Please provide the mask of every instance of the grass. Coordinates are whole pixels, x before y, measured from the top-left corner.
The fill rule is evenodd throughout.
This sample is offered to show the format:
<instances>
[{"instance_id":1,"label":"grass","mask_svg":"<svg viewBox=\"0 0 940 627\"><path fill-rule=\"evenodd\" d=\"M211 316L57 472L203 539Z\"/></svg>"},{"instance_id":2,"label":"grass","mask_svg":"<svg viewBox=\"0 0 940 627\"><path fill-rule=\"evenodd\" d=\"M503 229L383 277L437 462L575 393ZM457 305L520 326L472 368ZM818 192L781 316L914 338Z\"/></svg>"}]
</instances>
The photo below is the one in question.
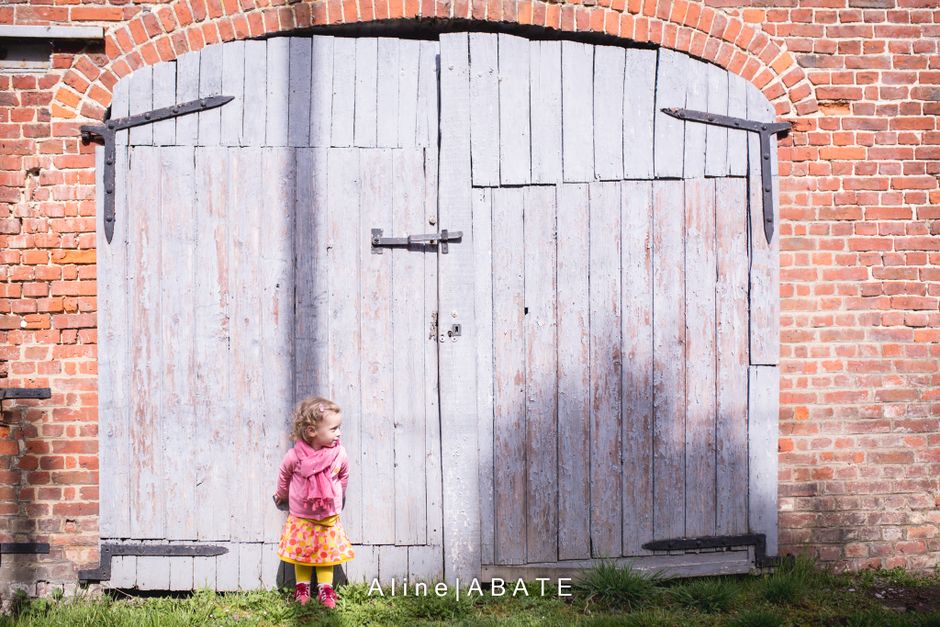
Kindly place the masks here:
<instances>
[{"instance_id":1,"label":"grass","mask_svg":"<svg viewBox=\"0 0 940 627\"><path fill-rule=\"evenodd\" d=\"M876 594L885 590L917 592L924 598L931 598L934 586L940 586L940 575L921 577L896 569L837 575L818 568L810 561L800 558L782 563L772 574L759 576L730 576L677 580L603 563L577 579L572 597L540 596L538 583L528 585L529 596L456 595L452 589L446 596L410 596L370 595L368 587L361 584L342 587L337 610L329 612L313 604L300 608L285 590L222 594L204 590L182 597L93 597L89 594L66 598L59 595L43 599L14 598L12 613L0 617L0 627L65 626L69 627L127 625L138 627L214 625L408 625L480 625L528 627L533 625L650 626L669 625L755 627L818 625L940 627L940 600L917 612L886 605Z\"/></svg>"}]
</instances>

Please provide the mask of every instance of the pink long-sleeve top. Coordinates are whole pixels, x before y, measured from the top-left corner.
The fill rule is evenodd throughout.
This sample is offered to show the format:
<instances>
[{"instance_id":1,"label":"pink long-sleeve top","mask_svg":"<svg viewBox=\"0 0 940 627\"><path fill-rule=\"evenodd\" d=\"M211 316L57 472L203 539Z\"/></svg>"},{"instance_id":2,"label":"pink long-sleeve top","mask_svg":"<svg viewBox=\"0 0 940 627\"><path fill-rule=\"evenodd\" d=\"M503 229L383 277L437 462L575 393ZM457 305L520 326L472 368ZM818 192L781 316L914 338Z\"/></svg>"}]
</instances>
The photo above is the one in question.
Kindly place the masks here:
<instances>
[{"instance_id":1,"label":"pink long-sleeve top","mask_svg":"<svg viewBox=\"0 0 940 627\"><path fill-rule=\"evenodd\" d=\"M292 449L287 452L280 465L276 496L281 500L288 499L289 505L289 512L296 517L319 520L337 514L342 510L343 500L348 481L348 458L345 448L339 445L339 452L331 465L329 474L334 494L333 507L314 511L304 503L303 495L307 492L306 479L297 471L303 452L313 452L313 448L305 442L299 440ZM302 450L298 455L298 448Z\"/></svg>"}]
</instances>

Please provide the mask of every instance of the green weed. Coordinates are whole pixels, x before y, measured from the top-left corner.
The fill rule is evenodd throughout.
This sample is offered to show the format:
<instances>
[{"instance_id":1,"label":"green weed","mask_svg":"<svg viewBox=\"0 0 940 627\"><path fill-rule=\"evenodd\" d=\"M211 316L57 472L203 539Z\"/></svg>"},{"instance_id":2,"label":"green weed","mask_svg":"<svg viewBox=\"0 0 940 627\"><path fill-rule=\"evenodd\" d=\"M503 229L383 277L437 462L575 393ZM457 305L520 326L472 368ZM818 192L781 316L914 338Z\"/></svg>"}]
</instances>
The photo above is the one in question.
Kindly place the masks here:
<instances>
[{"instance_id":1,"label":"green weed","mask_svg":"<svg viewBox=\"0 0 940 627\"><path fill-rule=\"evenodd\" d=\"M603 562L588 571L574 582L574 588L584 596L588 602L595 602L605 607L626 609L630 610L642 607L652 602L660 593L658 585L662 578L656 574L649 574L635 570L629 566L619 567L609 562Z\"/></svg>"},{"instance_id":2,"label":"green weed","mask_svg":"<svg viewBox=\"0 0 940 627\"><path fill-rule=\"evenodd\" d=\"M738 593L740 586L736 582L722 578L711 578L690 580L670 589L668 594L674 602L683 607L691 609L696 609L707 613L726 612L730 610Z\"/></svg>"}]
</instances>

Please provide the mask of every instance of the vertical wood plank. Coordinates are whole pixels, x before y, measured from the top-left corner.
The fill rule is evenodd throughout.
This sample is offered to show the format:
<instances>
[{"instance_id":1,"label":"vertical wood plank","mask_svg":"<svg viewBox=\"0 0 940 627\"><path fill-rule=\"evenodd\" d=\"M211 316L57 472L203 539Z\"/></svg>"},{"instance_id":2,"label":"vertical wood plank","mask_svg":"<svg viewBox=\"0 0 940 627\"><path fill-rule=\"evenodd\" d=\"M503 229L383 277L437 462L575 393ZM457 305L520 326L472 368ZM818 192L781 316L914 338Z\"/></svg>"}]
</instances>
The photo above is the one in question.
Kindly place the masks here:
<instances>
[{"instance_id":1,"label":"vertical wood plank","mask_svg":"<svg viewBox=\"0 0 940 627\"><path fill-rule=\"evenodd\" d=\"M595 178L601 180L620 180L624 173L624 141L623 137L624 119L624 100L625 52L623 48L612 46L596 46L594 68L593 93Z\"/></svg>"},{"instance_id":2,"label":"vertical wood plank","mask_svg":"<svg viewBox=\"0 0 940 627\"><path fill-rule=\"evenodd\" d=\"M255 491L258 507L262 513L262 525L253 537L254 541L277 542L286 516L269 502L282 454L290 447L291 413L294 402L294 293L295 289L293 235L295 231L294 211L295 203L295 150L288 148L266 148L262 150L261 173L262 185L263 229L267 242L260 259L260 284L255 288L262 290L261 307L257 313L261 334L260 384L263 403L260 407L262 424L257 435L262 452L253 463L259 467L258 483Z\"/></svg>"},{"instance_id":3,"label":"vertical wood plank","mask_svg":"<svg viewBox=\"0 0 940 627\"><path fill-rule=\"evenodd\" d=\"M499 185L500 173L500 88L498 36L490 33L470 33L469 38L470 64L470 130L472 177L473 184L479 186Z\"/></svg>"},{"instance_id":4,"label":"vertical wood plank","mask_svg":"<svg viewBox=\"0 0 940 627\"><path fill-rule=\"evenodd\" d=\"M177 102L176 97L177 68L175 62L166 62L153 65L153 109L172 106ZM175 143L175 123L173 119L157 121L152 124L153 130L153 145L171 145Z\"/></svg>"},{"instance_id":5,"label":"vertical wood plank","mask_svg":"<svg viewBox=\"0 0 940 627\"><path fill-rule=\"evenodd\" d=\"M176 59L176 98L178 102L185 102L196 100L200 92L201 62L202 52L191 52L182 55ZM201 113L195 115L181 116L175 118L176 136L177 143L181 145L196 145L199 133L199 121Z\"/></svg>"},{"instance_id":6,"label":"vertical wood plank","mask_svg":"<svg viewBox=\"0 0 940 627\"><path fill-rule=\"evenodd\" d=\"M583 559L591 557L589 517L590 507L590 407L590 302L588 260L590 229L590 204L588 186L584 184L567 184L558 187L557 254L558 404L558 483L566 488L558 492L558 559Z\"/></svg>"},{"instance_id":7,"label":"vertical wood plank","mask_svg":"<svg viewBox=\"0 0 940 627\"><path fill-rule=\"evenodd\" d=\"M686 453L685 464L686 504L686 535L690 537L714 535L716 518L716 371L716 251L714 182L703 178L686 180L685 189L686 228L685 233L686 252L685 257L686 291L685 297L686 351Z\"/></svg>"},{"instance_id":8,"label":"vertical wood plank","mask_svg":"<svg viewBox=\"0 0 940 627\"><path fill-rule=\"evenodd\" d=\"M724 177L728 172L727 158L728 146L728 128L712 125L706 125L706 154L705 175L713 177ZM729 73L719 66L707 64L707 112L728 115L728 81Z\"/></svg>"},{"instance_id":9,"label":"vertical wood plank","mask_svg":"<svg viewBox=\"0 0 940 627\"><path fill-rule=\"evenodd\" d=\"M370 545L357 545L353 546L356 554L355 559L345 563L347 579L351 583L362 583L371 584L373 578L377 578L379 574L378 561L378 552L377 548Z\"/></svg>"},{"instance_id":10,"label":"vertical wood plank","mask_svg":"<svg viewBox=\"0 0 940 627\"><path fill-rule=\"evenodd\" d=\"M656 50L628 49L626 53L624 76L624 128L623 133L624 179L653 179L655 93L657 54Z\"/></svg>"},{"instance_id":11,"label":"vertical wood plank","mask_svg":"<svg viewBox=\"0 0 940 627\"><path fill-rule=\"evenodd\" d=\"M137 538L163 538L165 531L164 507L158 496L164 492L161 420L162 375L159 316L160 308L160 292L151 276L152 268L161 266L160 254L162 189L158 148L137 147L129 155L130 170L127 179L128 216L138 216L128 231L128 269L129 273L128 302L133 304L130 309L129 340L130 359L132 364L130 394L132 401L129 427L130 445L130 502L135 504L130 513L130 536Z\"/></svg>"},{"instance_id":12,"label":"vertical wood plank","mask_svg":"<svg viewBox=\"0 0 940 627\"><path fill-rule=\"evenodd\" d=\"M424 363L424 347L428 338L424 282L424 257L431 254L420 249L387 251L384 255L391 260L390 274L387 278L394 290L390 295L391 353L388 357L391 365L392 388L390 398L393 402L392 413L394 460L393 466L394 502L394 540L396 544L412 545L425 543L427 536L427 496L426 491L427 459L425 441L425 407L426 403ZM422 148L391 151L391 180L385 181L392 190L391 214L386 225L396 234L421 232L426 223L424 216L424 156ZM386 436L384 444L389 444Z\"/></svg>"},{"instance_id":13,"label":"vertical wood plank","mask_svg":"<svg viewBox=\"0 0 940 627\"><path fill-rule=\"evenodd\" d=\"M455 33L442 36L440 40L441 75L440 80L441 107L440 114L440 173L439 178L440 224L463 233L463 243L451 247L448 255L439 254L439 294L442 316L458 314L454 322L460 323L465 330L460 341L440 344L442 497L445 578L452 583L457 577L467 580L480 570L479 462L476 406L475 347L475 314L472 303L474 270L471 214L470 173L468 40L466 34ZM433 107L437 99L431 99L428 107Z\"/></svg>"},{"instance_id":14,"label":"vertical wood plank","mask_svg":"<svg viewBox=\"0 0 940 627\"><path fill-rule=\"evenodd\" d=\"M153 66L145 66L132 73L128 78L129 84L129 105L128 114L133 115L153 110ZM129 129L129 145L153 145L153 125L146 124Z\"/></svg>"},{"instance_id":15,"label":"vertical wood plank","mask_svg":"<svg viewBox=\"0 0 940 627\"><path fill-rule=\"evenodd\" d=\"M748 312L748 236L746 183L742 180L725 178L716 182L717 286L716 290L717 318L717 395L716 458L717 462L716 491L717 511L716 530L719 535L741 534L747 532L747 494L741 487L747 483L747 450Z\"/></svg>"},{"instance_id":16,"label":"vertical wood plank","mask_svg":"<svg viewBox=\"0 0 940 627\"><path fill-rule=\"evenodd\" d=\"M222 94L234 96L234 99L222 107L220 113L220 126L221 144L229 146L242 144L242 123L244 104L245 41L234 41L222 44Z\"/></svg>"},{"instance_id":17,"label":"vertical wood plank","mask_svg":"<svg viewBox=\"0 0 940 627\"><path fill-rule=\"evenodd\" d=\"M751 533L762 533L766 535L767 545L767 555L772 556L778 553L777 520L778 459L777 453L779 432L778 426L779 410L779 368L775 366L750 366L749 371L748 400L749 405L748 444L749 473L748 486L749 499L748 504L749 528Z\"/></svg>"},{"instance_id":18,"label":"vertical wood plank","mask_svg":"<svg viewBox=\"0 0 940 627\"><path fill-rule=\"evenodd\" d=\"M706 144L706 133L707 125L699 123L690 123L685 125L684 166L683 176L688 179L702 178L705 174ZM689 58L686 62L686 100L685 107L697 111L707 111L708 99L708 64L696 59Z\"/></svg>"},{"instance_id":19,"label":"vertical wood plank","mask_svg":"<svg viewBox=\"0 0 940 627\"><path fill-rule=\"evenodd\" d=\"M657 67L654 136L655 145L654 150L655 174L657 178L681 178L683 174L683 163L685 132L685 123L662 112L663 107L685 107L686 86L689 57L681 53L660 47Z\"/></svg>"},{"instance_id":20,"label":"vertical wood plank","mask_svg":"<svg viewBox=\"0 0 940 627\"><path fill-rule=\"evenodd\" d=\"M499 58L498 62L499 68L499 161L500 183L504 185L516 185L527 184L530 179L530 144L529 41L524 38L501 33L498 37Z\"/></svg>"},{"instance_id":21,"label":"vertical wood plank","mask_svg":"<svg viewBox=\"0 0 940 627\"><path fill-rule=\"evenodd\" d=\"M301 37L290 37L289 42L289 99L287 115L288 119L288 145L295 147L307 146L310 141L310 125L312 104L316 95L311 93L313 88L312 47L311 38Z\"/></svg>"},{"instance_id":22,"label":"vertical wood plank","mask_svg":"<svg viewBox=\"0 0 940 627\"><path fill-rule=\"evenodd\" d=\"M328 250L329 276L329 331L330 397L342 407L344 415L343 443L349 453L351 469L362 468L360 426L362 422L360 359L360 352L364 346L360 329L360 270L362 242L366 240L367 229L372 227L360 220L360 178L359 151L352 149L327 151ZM361 473L350 477L343 523L353 542L360 542L363 535L363 486L367 476Z\"/></svg>"},{"instance_id":23,"label":"vertical wood plank","mask_svg":"<svg viewBox=\"0 0 940 627\"><path fill-rule=\"evenodd\" d=\"M493 299L492 192L488 189L474 189L472 204L473 218L475 313L477 332L477 413L479 417L480 469L479 476L481 499L481 547L483 563L494 563L494 537L496 521L494 506L494 484L495 478L494 455L494 378L494 319Z\"/></svg>"},{"instance_id":24,"label":"vertical wood plank","mask_svg":"<svg viewBox=\"0 0 940 627\"><path fill-rule=\"evenodd\" d=\"M210 147L195 149L195 189L196 199L195 258L196 268L194 293L195 319L195 368L193 385L195 394L196 442L215 450L226 450L229 441L231 402L229 357L232 295L229 277L229 242L230 217L228 211L229 199L227 187L229 161L227 148ZM227 540L229 536L229 507L225 496L226 470L210 456L202 456L197 463L195 497L199 513L195 518L197 539L210 541ZM225 366L219 367L219 359L224 359Z\"/></svg>"},{"instance_id":25,"label":"vertical wood plank","mask_svg":"<svg viewBox=\"0 0 940 627\"><path fill-rule=\"evenodd\" d=\"M747 140L748 132L739 130L728 130L727 155L728 174L732 176L745 176L747 172ZM743 77L733 74L728 74L728 116L738 118L747 118L747 88L748 82Z\"/></svg>"},{"instance_id":26,"label":"vertical wood plank","mask_svg":"<svg viewBox=\"0 0 940 627\"><path fill-rule=\"evenodd\" d=\"M262 332L259 321L263 305L263 287L258 253L261 249L262 222L266 220L267 208L263 207L262 151L259 147L230 152L228 188L229 214L240 216L231 225L228 255L230 260L228 280L233 292L231 320L231 362L232 374L230 391L233 396L231 424L236 426L229 431L230 449L240 451L232 459L228 476L237 476L245 488L245 498L228 500L231 517L231 538L236 541L249 542L258 540L263 531L264 508L257 502L259 491L253 487L262 484L271 471L259 468L258 460L264 459L262 435L264 430L262 376L259 365L262 359Z\"/></svg>"},{"instance_id":27,"label":"vertical wood plank","mask_svg":"<svg viewBox=\"0 0 940 627\"><path fill-rule=\"evenodd\" d=\"M262 587L261 576L262 551L263 545L260 543L253 542L251 543L241 543L238 548L238 590L256 590Z\"/></svg>"},{"instance_id":28,"label":"vertical wood plank","mask_svg":"<svg viewBox=\"0 0 940 627\"><path fill-rule=\"evenodd\" d=\"M643 555L642 544L653 539L653 319L652 183L642 181L624 183L622 187L622 271L623 275L621 332L623 339L623 395L622 410L623 432L623 555Z\"/></svg>"},{"instance_id":29,"label":"vertical wood plank","mask_svg":"<svg viewBox=\"0 0 940 627\"><path fill-rule=\"evenodd\" d=\"M275 589L277 585L276 581L280 560L276 553L277 543L263 543L262 548L261 577L261 589L266 590L270 590Z\"/></svg>"},{"instance_id":30,"label":"vertical wood plank","mask_svg":"<svg viewBox=\"0 0 940 627\"><path fill-rule=\"evenodd\" d=\"M153 442L165 451L162 473L153 477L159 486L157 504L165 508L166 523L165 538L172 540L195 539L195 489L196 479L194 438L196 431L194 409L196 401L193 378L196 367L195 359L194 262L194 214L195 178L193 148L185 147L160 149L160 185L163 192L160 207L161 234L158 273L164 280L156 281L153 274L150 279L159 285L160 303L158 336L163 357L160 371L156 374L162 379L161 412L155 419L160 422L161 437ZM189 567L191 585L192 562Z\"/></svg>"},{"instance_id":31,"label":"vertical wood plank","mask_svg":"<svg viewBox=\"0 0 940 627\"><path fill-rule=\"evenodd\" d=\"M591 388L591 536L593 557L620 556L622 547L621 471L620 467L621 445L621 371L622 367L620 306L621 298L620 185L615 183L591 184L589 257Z\"/></svg>"},{"instance_id":32,"label":"vertical wood plank","mask_svg":"<svg viewBox=\"0 0 940 627\"><path fill-rule=\"evenodd\" d=\"M244 89L244 105L242 125L242 144L248 146L259 146L264 144L267 121L267 107L268 103L267 94L267 41L249 40L245 42Z\"/></svg>"},{"instance_id":33,"label":"vertical wood plank","mask_svg":"<svg viewBox=\"0 0 940 627\"><path fill-rule=\"evenodd\" d=\"M653 227L653 289L654 413L654 518L653 533L656 538L675 538L683 536L685 529L684 513L685 501L684 471L685 451L685 358L683 346L685 341L684 298L685 289L683 240L685 231L683 183L675 181L657 181L653 183L654 204Z\"/></svg>"},{"instance_id":34,"label":"vertical wood plank","mask_svg":"<svg viewBox=\"0 0 940 627\"><path fill-rule=\"evenodd\" d=\"M186 591L194 589L194 557L172 557L168 558L169 566L169 590L174 591Z\"/></svg>"},{"instance_id":35,"label":"vertical wood plank","mask_svg":"<svg viewBox=\"0 0 940 627\"><path fill-rule=\"evenodd\" d=\"M561 41L530 41L530 76L531 158L531 179L533 183L546 183L553 184L562 182L562 92Z\"/></svg>"},{"instance_id":36,"label":"vertical wood plank","mask_svg":"<svg viewBox=\"0 0 940 627\"><path fill-rule=\"evenodd\" d=\"M562 112L563 166L565 182L585 182L594 180L593 117L593 61L594 47L590 45L571 41L563 41L561 45L562 61Z\"/></svg>"},{"instance_id":37,"label":"vertical wood plank","mask_svg":"<svg viewBox=\"0 0 940 627\"><path fill-rule=\"evenodd\" d=\"M431 582L440 581L443 577L443 567L441 547L437 545L433 546L408 546L408 582Z\"/></svg>"},{"instance_id":38,"label":"vertical wood plank","mask_svg":"<svg viewBox=\"0 0 940 627\"><path fill-rule=\"evenodd\" d=\"M425 146L424 151L425 194L424 205L424 214L430 227L441 223L439 212L438 170L439 166L438 141L438 79L439 47L436 41L421 41L419 51L418 91L419 99L418 118L416 122L416 142ZM424 357L425 391L425 437L427 456L427 543L437 545L443 545L443 533L442 440L441 433L439 359L438 343L429 341L425 345ZM424 290L426 307L425 320L430 320L431 312L439 312L439 288L438 255L425 255L424 259ZM472 247L472 239L462 245Z\"/></svg>"},{"instance_id":39,"label":"vertical wood plank","mask_svg":"<svg viewBox=\"0 0 940 627\"><path fill-rule=\"evenodd\" d=\"M408 547L402 546L393 546L386 545L377 547L379 568L378 573L380 580L383 585L390 585L394 578L398 591L401 591L408 572Z\"/></svg>"},{"instance_id":40,"label":"vertical wood plank","mask_svg":"<svg viewBox=\"0 0 940 627\"><path fill-rule=\"evenodd\" d=\"M439 138L440 128L438 111L440 82L438 68L440 49L438 42L434 41L420 41L419 75L418 80L418 116L416 122L416 144L430 148L428 154L434 156L434 163L437 163L437 150L440 144Z\"/></svg>"},{"instance_id":41,"label":"vertical wood plank","mask_svg":"<svg viewBox=\"0 0 940 627\"><path fill-rule=\"evenodd\" d=\"M193 586L194 590L202 590L206 589L213 590L216 588L216 569L217 559L214 555L213 557L195 557L193 569L194 573L193 580Z\"/></svg>"},{"instance_id":42,"label":"vertical wood plank","mask_svg":"<svg viewBox=\"0 0 940 627\"><path fill-rule=\"evenodd\" d=\"M399 95L398 91L399 85L400 63L399 58L399 39L395 38L384 37L377 40L378 49L377 55L376 140L376 146L392 148L399 146L398 125Z\"/></svg>"},{"instance_id":43,"label":"vertical wood plank","mask_svg":"<svg viewBox=\"0 0 940 627\"><path fill-rule=\"evenodd\" d=\"M290 67L289 50L290 38L282 37L276 37L267 40L266 61L266 75L265 136L264 145L271 146L283 146L287 144L288 136L289 115L288 110L290 82L289 71Z\"/></svg>"},{"instance_id":44,"label":"vertical wood plank","mask_svg":"<svg viewBox=\"0 0 940 627\"><path fill-rule=\"evenodd\" d=\"M361 356L361 421L362 477L368 477L368 483L364 482L363 503L362 541L378 544L395 544L395 511L396 499L394 438L393 397L392 257L402 251L386 251L380 255L371 253L371 240L366 235L372 227L382 227L389 233L392 229L392 207L388 197L389 190L394 189L391 152L387 149L360 150L360 205L362 230L357 236L361 259L360 302L362 343Z\"/></svg>"},{"instance_id":45,"label":"vertical wood plank","mask_svg":"<svg viewBox=\"0 0 940 627\"><path fill-rule=\"evenodd\" d=\"M108 587L112 589L129 589L137 586L137 557L133 556L116 556L112 558L111 567L111 578L108 583Z\"/></svg>"},{"instance_id":46,"label":"vertical wood plank","mask_svg":"<svg viewBox=\"0 0 940 627\"><path fill-rule=\"evenodd\" d=\"M418 145L416 139L416 130L418 110L418 93L419 65L421 57L421 41L400 39L397 43L398 51L398 67L394 70L398 73L397 114L397 129L398 147L408 147Z\"/></svg>"},{"instance_id":47,"label":"vertical wood plank","mask_svg":"<svg viewBox=\"0 0 940 627\"><path fill-rule=\"evenodd\" d=\"M239 544L234 542L226 545L228 549L228 552L216 558L216 576L215 589L220 592L230 591L234 591L238 590L239 575Z\"/></svg>"},{"instance_id":48,"label":"vertical wood plank","mask_svg":"<svg viewBox=\"0 0 940 627\"><path fill-rule=\"evenodd\" d=\"M311 51L312 59L310 118L309 145L316 147L327 147L331 145L332 108L333 104L333 72L334 38L330 36L318 36L312 37L312 47Z\"/></svg>"},{"instance_id":49,"label":"vertical wood plank","mask_svg":"<svg viewBox=\"0 0 940 627\"><path fill-rule=\"evenodd\" d=\"M137 587L141 590L170 590L170 561L175 558L163 557L137 557ZM163 540L150 540L142 542L145 544L165 546L167 542Z\"/></svg>"},{"instance_id":50,"label":"vertical wood plank","mask_svg":"<svg viewBox=\"0 0 940 627\"><path fill-rule=\"evenodd\" d=\"M524 197L523 234L525 263L523 325L525 348L525 388L526 522L526 561L531 562L556 561L558 553L558 529L557 422L556 283L555 279L556 257L556 208L555 187L533 186L525 189Z\"/></svg>"},{"instance_id":51,"label":"vertical wood plank","mask_svg":"<svg viewBox=\"0 0 940 627\"><path fill-rule=\"evenodd\" d=\"M748 187L751 229L750 302L750 359L752 365L775 365L779 363L780 352L779 251L780 230L778 193L773 180L762 181L759 136L755 133L748 133ZM774 110L758 89L748 84L748 116L752 119L771 122L774 118ZM774 232L772 240L768 244L764 230L762 185L770 186L772 191L774 218ZM772 164L776 163L775 141L771 141L770 150Z\"/></svg>"},{"instance_id":52,"label":"vertical wood plank","mask_svg":"<svg viewBox=\"0 0 940 627\"><path fill-rule=\"evenodd\" d=\"M198 91L199 98L222 95L223 57L223 50L221 45L211 45L202 49L199 53L200 61ZM221 110L232 103L228 103L222 107L204 111L198 113L198 144L204 146L211 146L218 145L221 140Z\"/></svg>"},{"instance_id":53,"label":"vertical wood plank","mask_svg":"<svg viewBox=\"0 0 940 627\"><path fill-rule=\"evenodd\" d=\"M526 563L526 556L527 504L526 497L526 431L525 427L526 391L524 300L524 253L518 242L523 241L523 217L524 197L522 188L500 188L493 191L493 230L492 235L493 257L494 411L494 469L498 468L495 492L495 559L500 564Z\"/></svg>"},{"instance_id":54,"label":"vertical wood plank","mask_svg":"<svg viewBox=\"0 0 940 627\"><path fill-rule=\"evenodd\" d=\"M355 85L354 108L354 145L361 147L372 147L376 146L377 131L376 127L377 113L377 39L368 37L360 37L355 39Z\"/></svg>"},{"instance_id":55,"label":"vertical wood plank","mask_svg":"<svg viewBox=\"0 0 940 627\"><path fill-rule=\"evenodd\" d=\"M294 247L296 261L295 278L295 341L294 396L295 402L311 395L329 394L329 315L329 279L330 275L329 252L329 204L327 200L327 150L318 148L297 150Z\"/></svg>"},{"instance_id":56,"label":"vertical wood plank","mask_svg":"<svg viewBox=\"0 0 940 627\"><path fill-rule=\"evenodd\" d=\"M98 369L99 425L100 502L99 529L102 538L125 537L129 534L129 434L128 415L130 400L128 393L130 375L128 329L128 302L127 241L129 214L127 210L126 175L128 164L125 131L123 135L124 145L116 146L115 173L115 208L118 218L115 223L112 241L107 244L104 232L104 147L96 148L96 193L97 239L96 274L98 285L98 350L102 358ZM112 112L115 117L126 115L127 99L126 81L116 90Z\"/></svg>"},{"instance_id":57,"label":"vertical wood plank","mask_svg":"<svg viewBox=\"0 0 940 627\"><path fill-rule=\"evenodd\" d=\"M348 147L354 145L354 115L356 84L357 54L356 39L336 37L333 41L333 70L332 74L333 88L331 115L331 145L335 147Z\"/></svg>"}]
</instances>

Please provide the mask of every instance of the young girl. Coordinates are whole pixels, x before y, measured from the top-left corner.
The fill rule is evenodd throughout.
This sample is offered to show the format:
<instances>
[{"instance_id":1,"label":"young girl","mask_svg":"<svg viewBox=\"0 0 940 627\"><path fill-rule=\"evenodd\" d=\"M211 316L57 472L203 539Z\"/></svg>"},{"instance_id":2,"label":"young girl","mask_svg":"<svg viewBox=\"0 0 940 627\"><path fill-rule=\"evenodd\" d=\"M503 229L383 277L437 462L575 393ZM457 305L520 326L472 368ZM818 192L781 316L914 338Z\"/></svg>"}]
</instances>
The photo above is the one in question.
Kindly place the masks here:
<instances>
[{"instance_id":1,"label":"young girl","mask_svg":"<svg viewBox=\"0 0 940 627\"><path fill-rule=\"evenodd\" d=\"M339 442L342 415L339 406L323 397L309 397L300 402L294 411L292 436L296 444L285 456L280 466L277 490L273 497L278 506L288 500L290 512L279 542L277 553L281 560L294 564L296 580L295 599L304 605L310 600L310 581L315 566L318 585L318 601L327 608L334 608L337 596L332 587L334 566L352 559L355 554L339 520L348 479L348 460L346 452Z\"/></svg>"}]
</instances>

